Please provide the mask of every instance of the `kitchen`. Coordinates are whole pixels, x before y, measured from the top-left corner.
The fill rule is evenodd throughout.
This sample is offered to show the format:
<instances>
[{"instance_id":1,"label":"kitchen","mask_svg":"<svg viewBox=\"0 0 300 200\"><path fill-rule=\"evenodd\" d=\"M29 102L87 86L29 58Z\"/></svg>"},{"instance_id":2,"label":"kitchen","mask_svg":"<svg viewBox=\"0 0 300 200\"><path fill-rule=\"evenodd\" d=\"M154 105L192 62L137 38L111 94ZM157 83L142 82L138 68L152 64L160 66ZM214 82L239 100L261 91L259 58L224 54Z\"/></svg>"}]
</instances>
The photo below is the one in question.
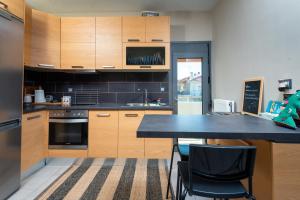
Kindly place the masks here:
<instances>
[{"instance_id":1,"label":"kitchen","mask_svg":"<svg viewBox=\"0 0 300 200\"><path fill-rule=\"evenodd\" d=\"M296 11L300 4L291 0L287 1L283 16L281 8L283 0L273 3L268 0L250 2L246 1L189 0L185 2L168 0L164 2L137 0L131 0L126 4L119 0L109 2L90 0L71 3L65 0L59 2L30 0L0 0L0 81L1 85L0 120L1 124L0 151L0 199L190 199L222 198L269 199L297 199L300 185L298 154L300 139L299 127L292 130L278 126L270 120L260 119L276 116L267 109L270 100L287 102L280 111L296 96L299 83L297 61L299 27L294 26L300 18ZM242 147L243 151L255 152L252 173L248 172L250 182L234 185L241 193L232 195L226 188L233 182L223 180L222 190L212 193L208 191L192 191L185 182L184 174L180 174L180 165L193 160L189 151L205 148L221 149L220 155L209 156L213 163L222 154L226 154L225 147ZM253 82L259 82L256 106L254 113L251 98L247 99L247 88ZM283 117L278 125L295 126L291 121L283 123ZM225 188L227 196L215 195ZM224 168L226 163L223 157L218 165ZM293 45L287 38L295 40ZM300 110L295 102L296 112ZM298 126L297 118L293 116Z\"/></svg>"}]
</instances>

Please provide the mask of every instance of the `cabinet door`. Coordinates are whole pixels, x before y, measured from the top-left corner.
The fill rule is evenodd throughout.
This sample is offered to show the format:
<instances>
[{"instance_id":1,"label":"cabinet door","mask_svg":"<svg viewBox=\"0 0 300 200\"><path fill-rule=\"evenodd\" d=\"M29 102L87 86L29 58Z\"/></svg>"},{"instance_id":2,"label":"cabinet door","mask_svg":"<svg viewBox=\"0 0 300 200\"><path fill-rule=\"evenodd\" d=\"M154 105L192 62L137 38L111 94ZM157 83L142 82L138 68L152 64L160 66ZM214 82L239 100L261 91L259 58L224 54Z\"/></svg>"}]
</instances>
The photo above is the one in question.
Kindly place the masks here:
<instances>
[{"instance_id":1,"label":"cabinet door","mask_svg":"<svg viewBox=\"0 0 300 200\"><path fill-rule=\"evenodd\" d=\"M30 6L26 5L25 9L25 13L24 28L25 29L24 34L24 65L29 66L31 65L31 49L32 27L32 9Z\"/></svg>"},{"instance_id":2,"label":"cabinet door","mask_svg":"<svg viewBox=\"0 0 300 200\"><path fill-rule=\"evenodd\" d=\"M89 157L112 157L117 158L118 140L118 111L89 111L89 131L88 154Z\"/></svg>"},{"instance_id":3,"label":"cabinet door","mask_svg":"<svg viewBox=\"0 0 300 200\"><path fill-rule=\"evenodd\" d=\"M96 20L96 69L121 69L122 67L122 17L97 17Z\"/></svg>"},{"instance_id":4,"label":"cabinet door","mask_svg":"<svg viewBox=\"0 0 300 200\"><path fill-rule=\"evenodd\" d=\"M41 160L47 157L48 141L48 112L43 111L41 112L36 112L28 114L24 114L22 117L22 134L21 155L21 171L25 171Z\"/></svg>"},{"instance_id":5,"label":"cabinet door","mask_svg":"<svg viewBox=\"0 0 300 200\"><path fill-rule=\"evenodd\" d=\"M171 155L173 140L174 139L169 139L149 138L145 138L145 157L148 158L163 158L170 159ZM172 111L145 111L145 115L171 115L172 113Z\"/></svg>"},{"instance_id":6,"label":"cabinet door","mask_svg":"<svg viewBox=\"0 0 300 200\"><path fill-rule=\"evenodd\" d=\"M145 17L137 16L125 16L127 17L123 17L123 38L123 42L145 42Z\"/></svg>"},{"instance_id":7,"label":"cabinet door","mask_svg":"<svg viewBox=\"0 0 300 200\"><path fill-rule=\"evenodd\" d=\"M95 43L95 17L62 17L61 20L61 37L62 43Z\"/></svg>"},{"instance_id":8,"label":"cabinet door","mask_svg":"<svg viewBox=\"0 0 300 200\"><path fill-rule=\"evenodd\" d=\"M36 10L32 10L32 29L31 34L32 32L31 41L31 65L34 66L46 68L60 68L60 17L52 15Z\"/></svg>"},{"instance_id":9,"label":"cabinet door","mask_svg":"<svg viewBox=\"0 0 300 200\"><path fill-rule=\"evenodd\" d=\"M143 138L137 138L137 134L136 132L139 125L143 117L144 113L144 111L120 111L119 114L119 130L118 153L118 157L133 158L143 158L144 156L144 145L145 143Z\"/></svg>"},{"instance_id":10,"label":"cabinet door","mask_svg":"<svg viewBox=\"0 0 300 200\"><path fill-rule=\"evenodd\" d=\"M159 16L155 17L146 17L146 42L170 42L170 17L168 16Z\"/></svg>"},{"instance_id":11,"label":"cabinet door","mask_svg":"<svg viewBox=\"0 0 300 200\"><path fill-rule=\"evenodd\" d=\"M25 5L24 0L0 0L0 7L6 9L13 14L22 19L24 19L24 9Z\"/></svg>"},{"instance_id":12,"label":"cabinet door","mask_svg":"<svg viewBox=\"0 0 300 200\"><path fill-rule=\"evenodd\" d=\"M62 43L61 46L61 68L66 69L95 69L95 45L91 43Z\"/></svg>"},{"instance_id":13,"label":"cabinet door","mask_svg":"<svg viewBox=\"0 0 300 200\"><path fill-rule=\"evenodd\" d=\"M66 69L95 69L95 17L62 17L61 20L61 68Z\"/></svg>"}]
</instances>

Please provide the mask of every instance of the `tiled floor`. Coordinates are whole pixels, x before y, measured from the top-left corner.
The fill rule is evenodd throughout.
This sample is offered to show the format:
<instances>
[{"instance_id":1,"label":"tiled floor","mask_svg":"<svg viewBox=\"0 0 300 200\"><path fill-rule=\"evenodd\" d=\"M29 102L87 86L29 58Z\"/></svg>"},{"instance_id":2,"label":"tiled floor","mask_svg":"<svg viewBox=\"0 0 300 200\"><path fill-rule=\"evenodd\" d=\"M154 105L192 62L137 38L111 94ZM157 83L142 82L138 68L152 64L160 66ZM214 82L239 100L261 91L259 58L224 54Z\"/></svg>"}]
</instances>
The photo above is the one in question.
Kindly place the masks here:
<instances>
[{"instance_id":1,"label":"tiled floor","mask_svg":"<svg viewBox=\"0 0 300 200\"><path fill-rule=\"evenodd\" d=\"M51 184L55 180L67 170L72 164L76 159L55 158L49 160L47 165L21 182L21 187L14 195L9 198L9 200L33 200ZM177 165L176 164L179 159L179 155L175 154L171 181L172 181L173 190L175 191L176 189ZM209 200L205 198L191 197L187 196L185 200ZM165 197L165 194L162 195Z\"/></svg>"},{"instance_id":2,"label":"tiled floor","mask_svg":"<svg viewBox=\"0 0 300 200\"><path fill-rule=\"evenodd\" d=\"M68 169L76 159L54 158L53 159L49 159L47 165L36 172L21 182L21 187L15 194L11 196L8 200L32 200L36 198L39 194L45 190L48 186Z\"/></svg>"}]
</instances>

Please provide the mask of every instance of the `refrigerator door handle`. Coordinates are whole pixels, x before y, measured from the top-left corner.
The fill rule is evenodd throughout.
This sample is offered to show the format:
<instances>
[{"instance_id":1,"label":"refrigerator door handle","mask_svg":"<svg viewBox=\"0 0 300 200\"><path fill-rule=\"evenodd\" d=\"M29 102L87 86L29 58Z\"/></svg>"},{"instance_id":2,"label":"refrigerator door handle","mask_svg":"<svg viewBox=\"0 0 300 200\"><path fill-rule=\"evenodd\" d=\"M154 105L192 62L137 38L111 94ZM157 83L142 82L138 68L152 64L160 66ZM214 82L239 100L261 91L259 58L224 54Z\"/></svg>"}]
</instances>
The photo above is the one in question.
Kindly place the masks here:
<instances>
[{"instance_id":1,"label":"refrigerator door handle","mask_svg":"<svg viewBox=\"0 0 300 200\"><path fill-rule=\"evenodd\" d=\"M0 123L0 130L6 127L11 127L20 126L20 120L18 119L14 120L13 120L6 122Z\"/></svg>"}]
</instances>

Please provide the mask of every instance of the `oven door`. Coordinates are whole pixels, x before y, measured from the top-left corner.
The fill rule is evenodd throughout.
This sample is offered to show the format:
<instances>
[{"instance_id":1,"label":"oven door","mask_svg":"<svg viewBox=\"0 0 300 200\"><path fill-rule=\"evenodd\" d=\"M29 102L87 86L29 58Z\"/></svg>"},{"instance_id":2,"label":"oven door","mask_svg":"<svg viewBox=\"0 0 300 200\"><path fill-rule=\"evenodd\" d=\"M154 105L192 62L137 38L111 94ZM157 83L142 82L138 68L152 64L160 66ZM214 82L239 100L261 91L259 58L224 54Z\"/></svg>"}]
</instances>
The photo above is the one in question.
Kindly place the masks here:
<instances>
[{"instance_id":1,"label":"oven door","mask_svg":"<svg viewBox=\"0 0 300 200\"><path fill-rule=\"evenodd\" d=\"M50 119L49 122L49 148L52 149L87 149L88 141L88 119Z\"/></svg>"}]
</instances>

